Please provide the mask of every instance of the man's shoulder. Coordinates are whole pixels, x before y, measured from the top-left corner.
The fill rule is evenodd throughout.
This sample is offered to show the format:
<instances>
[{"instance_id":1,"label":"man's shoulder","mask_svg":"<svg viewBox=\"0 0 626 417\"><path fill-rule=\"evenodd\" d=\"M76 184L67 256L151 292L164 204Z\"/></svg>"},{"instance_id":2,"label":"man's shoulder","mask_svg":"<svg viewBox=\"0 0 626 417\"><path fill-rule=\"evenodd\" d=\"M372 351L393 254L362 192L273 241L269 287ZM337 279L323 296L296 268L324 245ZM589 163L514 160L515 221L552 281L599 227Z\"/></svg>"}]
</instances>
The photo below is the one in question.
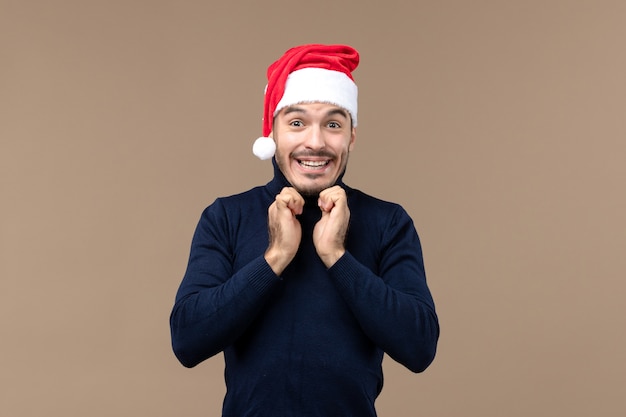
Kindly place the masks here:
<instances>
[{"instance_id":1,"label":"man's shoulder","mask_svg":"<svg viewBox=\"0 0 626 417\"><path fill-rule=\"evenodd\" d=\"M232 203L236 203L240 201L248 201L251 199L260 197L267 193L266 186L256 186L252 188L244 191L243 191L232 194L219 197L216 199L225 202Z\"/></svg>"},{"instance_id":2,"label":"man's shoulder","mask_svg":"<svg viewBox=\"0 0 626 417\"><path fill-rule=\"evenodd\" d=\"M348 200L353 204L367 208L385 211L391 211L402 210L401 204L374 196L358 189L347 187Z\"/></svg>"},{"instance_id":3,"label":"man's shoulder","mask_svg":"<svg viewBox=\"0 0 626 417\"><path fill-rule=\"evenodd\" d=\"M205 211L223 211L227 213L244 212L253 210L256 208L262 208L268 205L267 203L269 194L265 186L256 186L248 190L228 195L219 196L210 204L205 209Z\"/></svg>"}]
</instances>

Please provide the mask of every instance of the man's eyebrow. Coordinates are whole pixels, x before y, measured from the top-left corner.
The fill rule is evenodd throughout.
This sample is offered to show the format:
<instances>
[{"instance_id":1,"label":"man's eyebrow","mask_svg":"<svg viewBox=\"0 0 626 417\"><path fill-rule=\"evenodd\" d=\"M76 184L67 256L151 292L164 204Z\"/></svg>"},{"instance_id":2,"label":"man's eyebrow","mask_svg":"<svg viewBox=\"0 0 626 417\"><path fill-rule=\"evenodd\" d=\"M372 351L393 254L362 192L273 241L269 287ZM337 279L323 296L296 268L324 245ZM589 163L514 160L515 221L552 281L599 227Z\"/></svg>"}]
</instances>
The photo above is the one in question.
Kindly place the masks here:
<instances>
[{"instance_id":1,"label":"man's eyebrow","mask_svg":"<svg viewBox=\"0 0 626 417\"><path fill-rule=\"evenodd\" d=\"M297 112L302 113L306 113L306 112L303 108L295 106L287 106L289 107L285 107L283 111L283 114L286 115L290 113Z\"/></svg>"},{"instance_id":2,"label":"man's eyebrow","mask_svg":"<svg viewBox=\"0 0 626 417\"><path fill-rule=\"evenodd\" d=\"M336 109L332 109L327 112L327 117L329 117L338 114L342 116L347 119L349 119L350 118L348 114L344 109L340 108L334 108Z\"/></svg>"}]
</instances>

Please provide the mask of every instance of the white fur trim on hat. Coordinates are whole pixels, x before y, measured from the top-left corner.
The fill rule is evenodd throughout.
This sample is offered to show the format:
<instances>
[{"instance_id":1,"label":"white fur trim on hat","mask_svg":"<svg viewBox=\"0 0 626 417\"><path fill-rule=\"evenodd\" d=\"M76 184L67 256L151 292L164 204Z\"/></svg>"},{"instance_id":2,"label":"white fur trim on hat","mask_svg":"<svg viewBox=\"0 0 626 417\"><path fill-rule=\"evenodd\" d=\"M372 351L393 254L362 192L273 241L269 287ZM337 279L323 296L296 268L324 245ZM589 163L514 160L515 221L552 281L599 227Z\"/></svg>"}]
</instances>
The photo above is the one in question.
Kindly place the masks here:
<instances>
[{"instance_id":1,"label":"white fur trim on hat","mask_svg":"<svg viewBox=\"0 0 626 417\"><path fill-rule=\"evenodd\" d=\"M256 139L253 145L253 154L262 160L269 159L273 157L276 149L276 145L273 139L268 137L260 137Z\"/></svg>"},{"instance_id":2,"label":"white fur trim on hat","mask_svg":"<svg viewBox=\"0 0 626 417\"><path fill-rule=\"evenodd\" d=\"M311 102L320 102L334 104L347 110L351 115L353 127L357 125L357 109L358 89L355 83L344 72L312 67L307 67L295 71L289 74L285 86L285 90L283 96L277 105L274 111L274 116L283 108L294 104Z\"/></svg>"}]
</instances>

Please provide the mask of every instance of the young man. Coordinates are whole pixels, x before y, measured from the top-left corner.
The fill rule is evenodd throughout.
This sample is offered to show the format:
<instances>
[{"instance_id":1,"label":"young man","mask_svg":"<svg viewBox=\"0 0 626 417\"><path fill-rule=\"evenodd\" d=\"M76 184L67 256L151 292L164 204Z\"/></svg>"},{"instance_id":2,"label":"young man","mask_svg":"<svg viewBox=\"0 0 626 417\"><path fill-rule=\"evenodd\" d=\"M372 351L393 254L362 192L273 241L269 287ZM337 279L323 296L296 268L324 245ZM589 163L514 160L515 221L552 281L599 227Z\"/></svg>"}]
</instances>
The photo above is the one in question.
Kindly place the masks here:
<instances>
[{"instance_id":1,"label":"young man","mask_svg":"<svg viewBox=\"0 0 626 417\"><path fill-rule=\"evenodd\" d=\"M270 183L230 197L219 198L203 212L193 238L188 267L176 297L170 321L174 352L183 365L191 367L220 352L224 351L226 392L222 416L376 416L374 403L383 386L382 361L384 353L416 373L425 370L434 359L439 330L434 304L426 282L420 242L412 221L401 206L373 198L343 183L342 178L356 139L357 113L357 88L351 75L360 60L356 49L341 45L304 45L290 49L268 69L262 137L256 141L252 151L263 159L273 158L274 176Z\"/></svg>"}]
</instances>

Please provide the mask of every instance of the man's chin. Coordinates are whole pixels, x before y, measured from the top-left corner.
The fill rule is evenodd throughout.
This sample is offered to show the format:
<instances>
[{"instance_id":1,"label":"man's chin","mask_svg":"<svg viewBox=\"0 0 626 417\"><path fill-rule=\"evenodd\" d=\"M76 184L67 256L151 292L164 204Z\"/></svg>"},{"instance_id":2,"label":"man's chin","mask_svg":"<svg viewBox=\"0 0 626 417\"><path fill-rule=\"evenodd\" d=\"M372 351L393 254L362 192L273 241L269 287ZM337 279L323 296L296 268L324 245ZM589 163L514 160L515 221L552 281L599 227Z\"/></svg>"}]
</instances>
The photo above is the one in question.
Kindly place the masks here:
<instances>
[{"instance_id":1,"label":"man's chin","mask_svg":"<svg viewBox=\"0 0 626 417\"><path fill-rule=\"evenodd\" d=\"M307 197L317 197L320 193L322 191L332 186L332 184L298 184L293 186L302 196Z\"/></svg>"},{"instance_id":2,"label":"man's chin","mask_svg":"<svg viewBox=\"0 0 626 417\"><path fill-rule=\"evenodd\" d=\"M300 194L304 197L315 197L319 196L320 192L324 190L324 189L328 187L321 188L319 187L308 187L304 188L300 187L295 187L299 194Z\"/></svg>"}]
</instances>

